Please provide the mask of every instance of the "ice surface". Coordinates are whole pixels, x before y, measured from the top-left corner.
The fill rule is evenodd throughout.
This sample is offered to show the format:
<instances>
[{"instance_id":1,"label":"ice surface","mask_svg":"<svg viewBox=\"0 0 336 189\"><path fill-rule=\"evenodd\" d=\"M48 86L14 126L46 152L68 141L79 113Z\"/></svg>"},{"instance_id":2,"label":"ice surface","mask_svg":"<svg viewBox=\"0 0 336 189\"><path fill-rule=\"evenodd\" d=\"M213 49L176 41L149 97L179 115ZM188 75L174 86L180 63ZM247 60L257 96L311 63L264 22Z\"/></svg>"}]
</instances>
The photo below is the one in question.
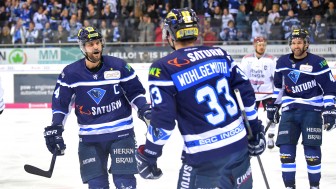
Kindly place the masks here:
<instances>
[{"instance_id":1,"label":"ice surface","mask_svg":"<svg viewBox=\"0 0 336 189\"><path fill-rule=\"evenodd\" d=\"M51 155L45 146L43 135L43 128L49 124L51 120L51 109L6 109L0 117L0 189L84 189L88 186L81 183L77 153L78 138L77 133L78 128L74 114L69 115L65 128L64 137L67 147L64 156L57 157L55 168L52 178L46 178L26 173L23 168L24 164L30 164L48 171ZM164 148L162 157L158 161L158 165L163 171L164 175L158 180L145 180L137 176L138 189L172 189L176 188L178 173L181 163L180 158L182 146L182 139L176 129L172 136L167 143ZM321 189L332 189L336 188L336 152L335 141L336 131L324 132L322 151L322 170ZM282 189L284 186L282 181L278 148L276 147L272 150L267 150L260 156L266 173L269 184L271 189ZM297 189L308 189L309 187L307 176L306 165L303 153L302 145L298 145L297 160ZM252 168L255 189L262 189L266 188L260 169L257 158L251 158ZM135 118L135 129L137 136L138 144L144 143L146 128L143 122ZM111 189L115 187L111 183ZM261 111L259 115L264 115Z\"/></svg>"}]
</instances>

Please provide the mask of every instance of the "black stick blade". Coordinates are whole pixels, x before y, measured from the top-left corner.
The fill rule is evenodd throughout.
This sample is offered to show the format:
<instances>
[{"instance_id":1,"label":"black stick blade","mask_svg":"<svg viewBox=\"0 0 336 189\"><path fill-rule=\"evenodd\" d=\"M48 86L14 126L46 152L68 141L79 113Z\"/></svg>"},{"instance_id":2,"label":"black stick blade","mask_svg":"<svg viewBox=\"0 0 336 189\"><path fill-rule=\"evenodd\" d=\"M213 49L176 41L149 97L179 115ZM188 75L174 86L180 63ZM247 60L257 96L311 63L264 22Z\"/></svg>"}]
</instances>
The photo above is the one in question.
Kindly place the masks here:
<instances>
[{"instance_id":1,"label":"black stick blade","mask_svg":"<svg viewBox=\"0 0 336 189\"><path fill-rule=\"evenodd\" d=\"M37 167L30 165L26 164L24 165L24 169L27 173L34 174L39 176L48 177L46 178L51 178L54 168L56 160L57 154L57 150L55 150L55 152L53 154L51 161L50 166L48 171L45 171Z\"/></svg>"},{"instance_id":2,"label":"black stick blade","mask_svg":"<svg viewBox=\"0 0 336 189\"><path fill-rule=\"evenodd\" d=\"M34 174L39 176L48 177L46 178L51 178L52 174L52 171L45 171L41 169L31 165L26 164L25 166L24 164L24 168L27 173Z\"/></svg>"}]
</instances>

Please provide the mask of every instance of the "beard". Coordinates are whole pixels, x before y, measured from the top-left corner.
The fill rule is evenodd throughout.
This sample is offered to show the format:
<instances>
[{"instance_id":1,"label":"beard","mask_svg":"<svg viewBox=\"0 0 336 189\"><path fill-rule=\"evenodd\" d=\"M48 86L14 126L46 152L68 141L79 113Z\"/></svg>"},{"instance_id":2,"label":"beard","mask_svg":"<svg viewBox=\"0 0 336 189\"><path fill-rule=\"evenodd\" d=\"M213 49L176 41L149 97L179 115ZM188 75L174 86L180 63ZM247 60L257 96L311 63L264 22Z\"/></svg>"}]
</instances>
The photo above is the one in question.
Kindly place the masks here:
<instances>
[{"instance_id":1,"label":"beard","mask_svg":"<svg viewBox=\"0 0 336 189\"><path fill-rule=\"evenodd\" d=\"M295 48L297 49L293 49L292 51L295 57L301 57L305 52L304 48Z\"/></svg>"},{"instance_id":2,"label":"beard","mask_svg":"<svg viewBox=\"0 0 336 189\"><path fill-rule=\"evenodd\" d=\"M92 62L95 63L99 63L99 60L100 62L102 56L102 52L98 50L93 51L95 52L87 52L87 55Z\"/></svg>"}]
</instances>

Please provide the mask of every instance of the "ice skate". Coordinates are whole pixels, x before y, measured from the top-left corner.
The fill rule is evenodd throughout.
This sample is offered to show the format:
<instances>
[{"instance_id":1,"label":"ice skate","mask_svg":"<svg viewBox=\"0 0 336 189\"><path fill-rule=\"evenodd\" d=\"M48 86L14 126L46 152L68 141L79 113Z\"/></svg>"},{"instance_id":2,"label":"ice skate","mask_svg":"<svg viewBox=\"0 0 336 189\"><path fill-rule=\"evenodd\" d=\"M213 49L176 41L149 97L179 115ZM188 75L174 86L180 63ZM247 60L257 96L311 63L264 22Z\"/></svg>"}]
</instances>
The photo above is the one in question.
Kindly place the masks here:
<instances>
[{"instance_id":1,"label":"ice skate","mask_svg":"<svg viewBox=\"0 0 336 189\"><path fill-rule=\"evenodd\" d=\"M268 138L267 145L269 149L273 149L274 147L274 134L268 134Z\"/></svg>"}]
</instances>

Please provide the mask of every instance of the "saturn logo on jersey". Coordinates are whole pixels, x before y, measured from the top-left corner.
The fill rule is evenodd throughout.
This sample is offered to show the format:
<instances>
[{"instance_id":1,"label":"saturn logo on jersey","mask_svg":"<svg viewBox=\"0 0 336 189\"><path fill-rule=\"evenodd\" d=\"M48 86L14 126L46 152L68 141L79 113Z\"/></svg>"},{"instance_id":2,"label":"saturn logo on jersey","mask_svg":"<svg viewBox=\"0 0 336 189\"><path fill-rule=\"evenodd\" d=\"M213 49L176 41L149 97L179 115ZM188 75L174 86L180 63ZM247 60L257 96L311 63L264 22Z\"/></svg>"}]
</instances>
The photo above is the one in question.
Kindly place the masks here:
<instances>
[{"instance_id":1,"label":"saturn logo on jersey","mask_svg":"<svg viewBox=\"0 0 336 189\"><path fill-rule=\"evenodd\" d=\"M178 62L178 59L176 58L172 59L174 60L169 60L167 63L171 65L173 65L177 67L182 67L182 66L190 64L190 60L184 59L182 60L185 62Z\"/></svg>"}]
</instances>

